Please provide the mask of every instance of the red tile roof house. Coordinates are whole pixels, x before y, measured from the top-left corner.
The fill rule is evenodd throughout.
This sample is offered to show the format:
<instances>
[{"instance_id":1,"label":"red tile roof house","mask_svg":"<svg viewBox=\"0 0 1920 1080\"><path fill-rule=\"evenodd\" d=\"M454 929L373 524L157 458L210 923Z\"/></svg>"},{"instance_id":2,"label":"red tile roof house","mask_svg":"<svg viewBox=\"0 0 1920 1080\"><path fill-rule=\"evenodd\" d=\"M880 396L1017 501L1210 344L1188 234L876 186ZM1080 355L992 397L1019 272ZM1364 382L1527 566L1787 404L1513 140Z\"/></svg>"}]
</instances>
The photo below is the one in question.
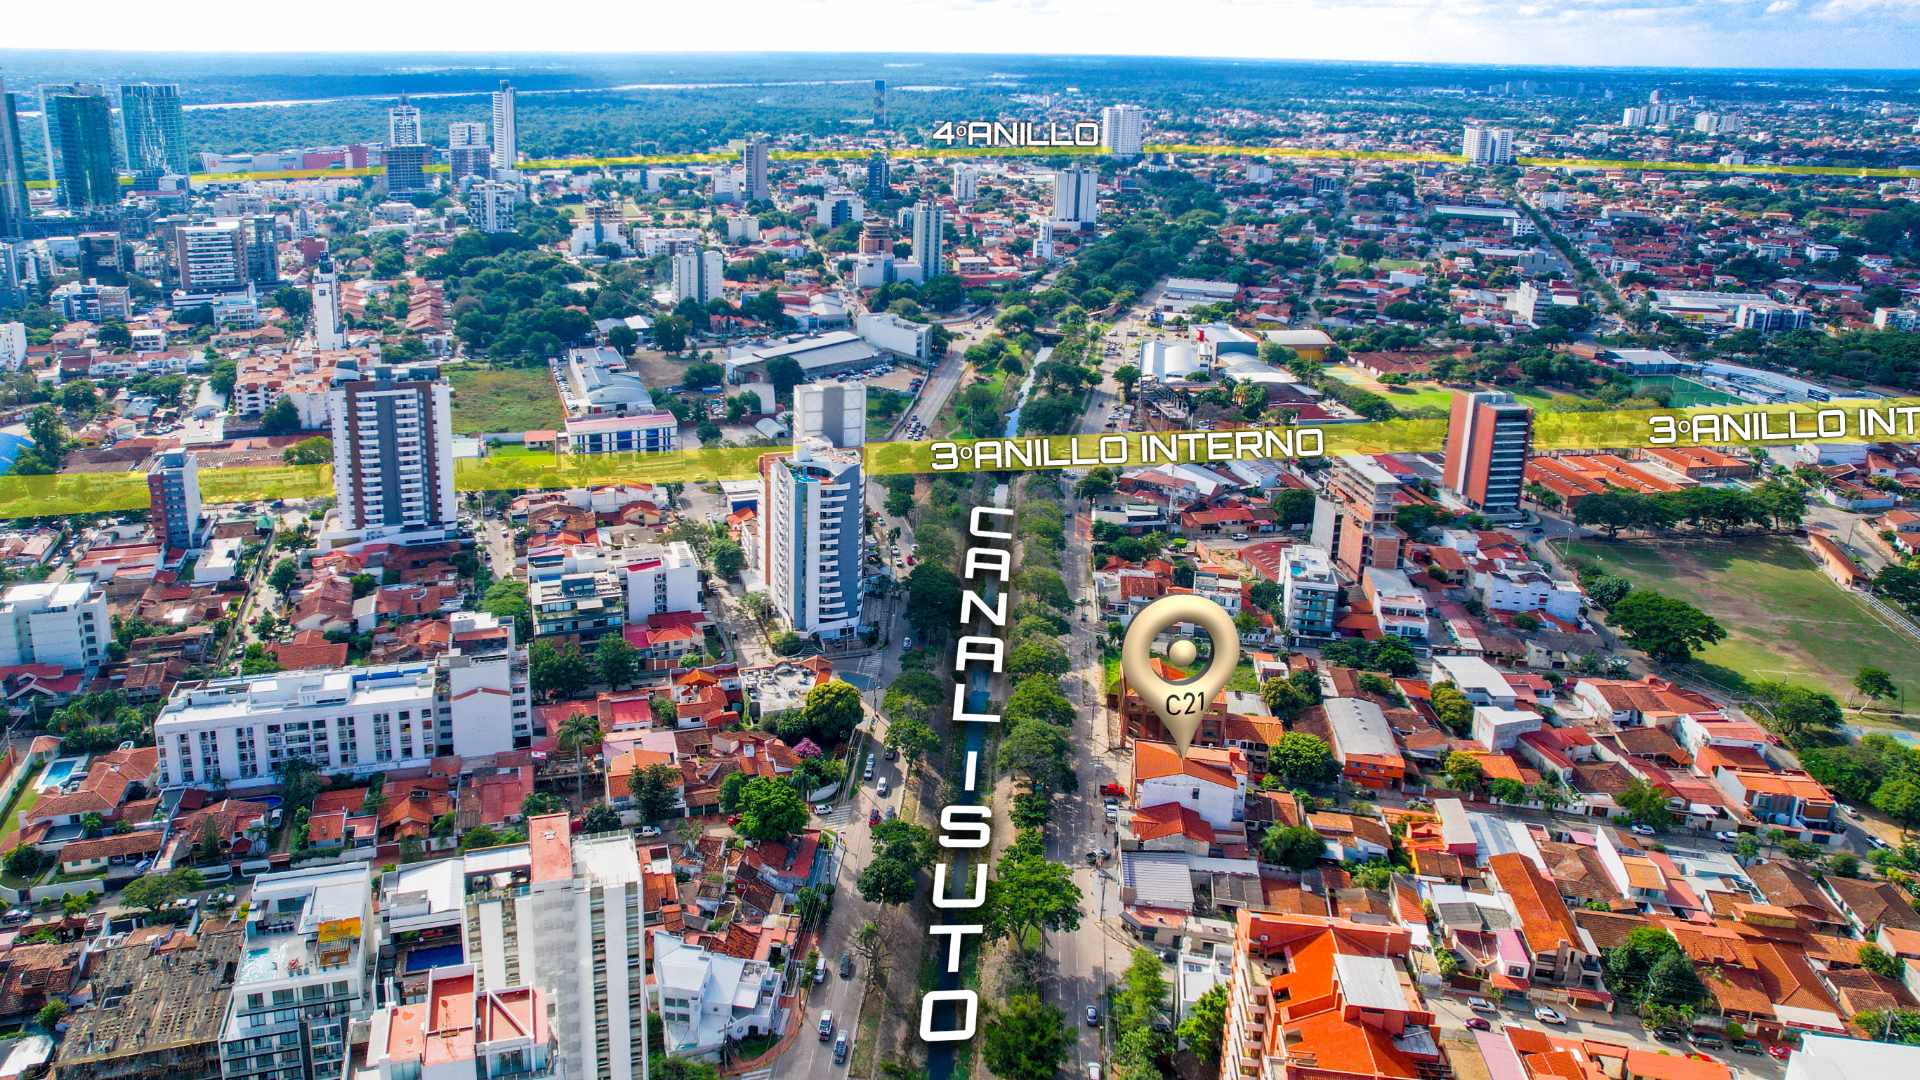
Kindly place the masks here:
<instances>
[{"instance_id":1,"label":"red tile roof house","mask_svg":"<svg viewBox=\"0 0 1920 1080\"><path fill-rule=\"evenodd\" d=\"M47 833L38 843L49 848L79 839L83 818L95 813L105 822L116 821L124 804L143 795L157 768L158 749L147 747L117 750L95 757L78 789L72 792L55 792L42 797L24 817L23 824L29 829L43 825Z\"/></svg>"},{"instance_id":2,"label":"red tile roof house","mask_svg":"<svg viewBox=\"0 0 1920 1080\"><path fill-rule=\"evenodd\" d=\"M109 880L137 876L161 850L164 837L159 829L146 829L137 831L74 841L65 845L58 854L60 873L73 876L101 873Z\"/></svg>"}]
</instances>

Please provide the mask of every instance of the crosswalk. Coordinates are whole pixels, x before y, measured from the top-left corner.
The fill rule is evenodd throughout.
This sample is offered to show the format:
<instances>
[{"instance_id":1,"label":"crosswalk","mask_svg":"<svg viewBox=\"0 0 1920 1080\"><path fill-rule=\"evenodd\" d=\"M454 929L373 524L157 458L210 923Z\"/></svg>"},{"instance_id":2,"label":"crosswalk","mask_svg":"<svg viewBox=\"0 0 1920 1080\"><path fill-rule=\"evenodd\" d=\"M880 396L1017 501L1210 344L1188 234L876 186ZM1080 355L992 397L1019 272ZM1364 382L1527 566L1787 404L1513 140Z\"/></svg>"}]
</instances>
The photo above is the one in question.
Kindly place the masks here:
<instances>
[{"instance_id":1,"label":"crosswalk","mask_svg":"<svg viewBox=\"0 0 1920 1080\"><path fill-rule=\"evenodd\" d=\"M729 1080L771 1080L774 1070L771 1066L749 1072L733 1075Z\"/></svg>"},{"instance_id":2,"label":"crosswalk","mask_svg":"<svg viewBox=\"0 0 1920 1080\"><path fill-rule=\"evenodd\" d=\"M815 815L820 821L831 824L835 824L851 820L854 812L852 805L847 803L836 803L830 807L827 813Z\"/></svg>"}]
</instances>

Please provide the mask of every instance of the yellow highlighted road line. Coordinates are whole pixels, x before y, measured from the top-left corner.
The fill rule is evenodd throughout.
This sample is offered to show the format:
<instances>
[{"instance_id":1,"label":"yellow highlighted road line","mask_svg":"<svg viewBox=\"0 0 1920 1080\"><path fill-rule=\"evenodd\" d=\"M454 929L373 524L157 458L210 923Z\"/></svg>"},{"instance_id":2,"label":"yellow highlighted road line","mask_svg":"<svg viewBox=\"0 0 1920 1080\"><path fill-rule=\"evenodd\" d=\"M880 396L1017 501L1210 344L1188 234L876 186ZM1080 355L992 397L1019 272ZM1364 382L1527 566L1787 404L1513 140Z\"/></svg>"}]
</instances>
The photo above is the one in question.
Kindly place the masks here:
<instances>
[{"instance_id":1,"label":"yellow highlighted road line","mask_svg":"<svg viewBox=\"0 0 1920 1080\"><path fill-rule=\"evenodd\" d=\"M1624 450L1659 445L1749 446L1807 442L1920 443L1920 397L1866 402L1535 413L1535 451ZM1117 466L1232 460L1231 432L1162 432L977 440L882 442L864 448L869 476L933 473L937 462L961 462L954 471L972 471L980 460L1029 463L1006 471L1097 464ZM756 477L760 458L781 448L725 447L658 454L566 455L511 450L456 463L455 486L458 491L521 491L610 485L712 482ZM146 509L149 495L142 472L0 476L0 518L56 517ZM325 497L333 493L330 465L206 468L200 474L204 502L219 504ZM1444 448L1445 419L1401 419L1318 426L1323 454L1436 453ZM999 443L984 456L980 444Z\"/></svg>"}]
</instances>

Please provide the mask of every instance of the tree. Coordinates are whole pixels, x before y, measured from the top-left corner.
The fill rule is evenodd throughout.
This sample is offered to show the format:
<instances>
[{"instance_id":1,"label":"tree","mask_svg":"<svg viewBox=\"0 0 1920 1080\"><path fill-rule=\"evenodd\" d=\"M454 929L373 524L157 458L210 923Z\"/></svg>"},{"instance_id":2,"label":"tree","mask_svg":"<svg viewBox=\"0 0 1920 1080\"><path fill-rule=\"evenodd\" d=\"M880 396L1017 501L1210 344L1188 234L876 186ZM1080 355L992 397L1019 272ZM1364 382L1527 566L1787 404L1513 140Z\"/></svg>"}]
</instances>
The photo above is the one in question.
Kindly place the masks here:
<instances>
[{"instance_id":1,"label":"tree","mask_svg":"<svg viewBox=\"0 0 1920 1080\"><path fill-rule=\"evenodd\" d=\"M1875 792L1871 801L1872 806L1892 819L1905 830L1911 829L1920 824L1920 784L1905 777L1897 777L1885 781Z\"/></svg>"},{"instance_id":2,"label":"tree","mask_svg":"<svg viewBox=\"0 0 1920 1080\"><path fill-rule=\"evenodd\" d=\"M1298 871L1309 869L1326 856L1327 841L1310 826L1299 825L1269 828L1262 838L1260 845L1261 858L1266 862Z\"/></svg>"},{"instance_id":3,"label":"tree","mask_svg":"<svg viewBox=\"0 0 1920 1080\"><path fill-rule=\"evenodd\" d=\"M35 1013L34 1023L44 1030L51 1032L68 1013L69 1007L63 999L51 998Z\"/></svg>"},{"instance_id":4,"label":"tree","mask_svg":"<svg viewBox=\"0 0 1920 1080\"><path fill-rule=\"evenodd\" d=\"M621 634L609 633L602 636L595 645L594 665L601 680L612 690L619 690L634 679L638 666L637 652Z\"/></svg>"},{"instance_id":5,"label":"tree","mask_svg":"<svg viewBox=\"0 0 1920 1080\"><path fill-rule=\"evenodd\" d=\"M1069 743L1061 727L1036 721L1029 721L1018 725L1003 736L996 758L1001 769L1008 774L1023 777L1034 790L1048 792L1069 790L1074 782Z\"/></svg>"},{"instance_id":6,"label":"tree","mask_svg":"<svg viewBox=\"0 0 1920 1080\"><path fill-rule=\"evenodd\" d=\"M1616 996L1644 1014L1650 1005L1664 1009L1688 1009L1706 1000L1707 992L1695 973L1691 961L1671 933L1657 927L1642 927L1629 932L1619 945L1605 952L1603 961L1607 986Z\"/></svg>"},{"instance_id":7,"label":"tree","mask_svg":"<svg viewBox=\"0 0 1920 1080\"><path fill-rule=\"evenodd\" d=\"M1629 580L1615 575L1599 574L1584 582L1586 597L1601 609L1610 609L1630 593L1632 587Z\"/></svg>"},{"instance_id":8,"label":"tree","mask_svg":"<svg viewBox=\"0 0 1920 1080\"><path fill-rule=\"evenodd\" d=\"M1071 665L1065 649L1059 640L1050 639L1030 639L1015 646L1009 655L1007 663L1007 673L1016 680L1035 675L1041 675L1057 678L1066 674Z\"/></svg>"},{"instance_id":9,"label":"tree","mask_svg":"<svg viewBox=\"0 0 1920 1080\"><path fill-rule=\"evenodd\" d=\"M316 765L306 758L297 756L288 756L275 766L283 804L289 814L298 809L310 808L317 795L325 786L326 782Z\"/></svg>"},{"instance_id":10,"label":"tree","mask_svg":"<svg viewBox=\"0 0 1920 1080\"><path fill-rule=\"evenodd\" d=\"M602 733L597 718L583 712L575 712L562 722L556 736L556 748L573 757L575 761L578 791L583 795L587 771L587 755L589 749L597 749L602 740Z\"/></svg>"},{"instance_id":11,"label":"tree","mask_svg":"<svg viewBox=\"0 0 1920 1080\"><path fill-rule=\"evenodd\" d=\"M1285 720L1312 704L1304 697L1296 686L1287 679L1269 678L1260 685L1260 696L1274 717Z\"/></svg>"},{"instance_id":12,"label":"tree","mask_svg":"<svg viewBox=\"0 0 1920 1080\"><path fill-rule=\"evenodd\" d=\"M739 544L730 537L724 537L714 541L707 551L715 574L724 579L731 579L738 575L745 566L745 555Z\"/></svg>"},{"instance_id":13,"label":"tree","mask_svg":"<svg viewBox=\"0 0 1920 1080\"><path fill-rule=\"evenodd\" d=\"M1614 799L1624 812L1623 818L1631 824L1637 824L1658 830L1672 827L1675 819L1666 793L1643 779L1634 778Z\"/></svg>"},{"instance_id":14,"label":"tree","mask_svg":"<svg viewBox=\"0 0 1920 1080\"><path fill-rule=\"evenodd\" d=\"M535 640L529 651L529 675L532 688L537 694L573 699L588 688L593 679L592 667L577 645L569 641L559 646L545 640Z\"/></svg>"},{"instance_id":15,"label":"tree","mask_svg":"<svg viewBox=\"0 0 1920 1080\"><path fill-rule=\"evenodd\" d=\"M1903 978L1905 963L1902 959L1872 943L1865 943L1859 947L1857 957L1861 967L1874 974L1897 981Z\"/></svg>"},{"instance_id":16,"label":"tree","mask_svg":"<svg viewBox=\"0 0 1920 1080\"><path fill-rule=\"evenodd\" d=\"M902 716L890 720L884 742L885 748L897 752L911 769L915 763L923 758L939 745L939 737L929 724L917 718Z\"/></svg>"},{"instance_id":17,"label":"tree","mask_svg":"<svg viewBox=\"0 0 1920 1080\"><path fill-rule=\"evenodd\" d=\"M1478 790L1485 781L1484 767L1478 758L1469 753L1454 750L1444 760L1442 770L1449 787L1457 791L1470 792Z\"/></svg>"},{"instance_id":18,"label":"tree","mask_svg":"<svg viewBox=\"0 0 1920 1080\"><path fill-rule=\"evenodd\" d=\"M275 564L268 576L268 585L283 596L288 595L297 582L299 575L299 567L293 559L287 557Z\"/></svg>"},{"instance_id":19,"label":"tree","mask_svg":"<svg viewBox=\"0 0 1920 1080\"><path fill-rule=\"evenodd\" d=\"M1124 364L1114 370L1113 375L1114 381L1120 385L1125 400L1131 400L1134 386L1142 376L1141 369L1134 364Z\"/></svg>"},{"instance_id":20,"label":"tree","mask_svg":"<svg viewBox=\"0 0 1920 1080\"><path fill-rule=\"evenodd\" d=\"M304 440L288 448L282 456L288 465L310 465L330 463L333 459L333 445L330 437L316 436Z\"/></svg>"},{"instance_id":21,"label":"tree","mask_svg":"<svg viewBox=\"0 0 1920 1080\"><path fill-rule=\"evenodd\" d=\"M778 356L768 362L766 370L767 380L773 385L777 401L790 402L792 389L804 379L804 373L797 360L789 356Z\"/></svg>"},{"instance_id":22,"label":"tree","mask_svg":"<svg viewBox=\"0 0 1920 1080\"><path fill-rule=\"evenodd\" d=\"M800 793L787 783L769 776L756 776L749 780L740 791L736 831L748 839L758 841L779 841L798 833L807 823L809 810Z\"/></svg>"},{"instance_id":23,"label":"tree","mask_svg":"<svg viewBox=\"0 0 1920 1080\"><path fill-rule=\"evenodd\" d=\"M1216 1060L1226 1023L1227 985L1219 984L1206 991L1188 1008L1175 1033L1195 1058L1202 1061Z\"/></svg>"},{"instance_id":24,"label":"tree","mask_svg":"<svg viewBox=\"0 0 1920 1080\"><path fill-rule=\"evenodd\" d=\"M480 603L480 610L502 619L511 618L516 622L516 639L523 640L531 636L531 611L526 583L512 578L502 578L494 582L487 590Z\"/></svg>"},{"instance_id":25,"label":"tree","mask_svg":"<svg viewBox=\"0 0 1920 1080\"><path fill-rule=\"evenodd\" d=\"M560 812L566 810L566 805L560 797L550 792L533 791L524 798L521 808L522 815L528 818Z\"/></svg>"},{"instance_id":26,"label":"tree","mask_svg":"<svg viewBox=\"0 0 1920 1080\"><path fill-rule=\"evenodd\" d=\"M1034 931L1074 931L1080 924L1082 895L1067 866L1047 860L1037 849L1031 850L1012 845L996 864L995 874L989 879L983 921L989 941L1011 938L1020 951L1028 951L1027 939Z\"/></svg>"},{"instance_id":27,"label":"tree","mask_svg":"<svg viewBox=\"0 0 1920 1080\"><path fill-rule=\"evenodd\" d=\"M1430 704L1441 723L1457 736L1464 736L1471 730L1473 717L1473 705L1455 685L1449 682L1442 682L1433 685L1430 697Z\"/></svg>"},{"instance_id":28,"label":"tree","mask_svg":"<svg viewBox=\"0 0 1920 1080\"><path fill-rule=\"evenodd\" d=\"M1766 717L1769 727L1795 747L1814 742L1826 741L1844 722L1844 713L1837 699L1824 691L1804 686L1772 680L1759 680L1749 685L1756 700L1767 707Z\"/></svg>"},{"instance_id":29,"label":"tree","mask_svg":"<svg viewBox=\"0 0 1920 1080\"><path fill-rule=\"evenodd\" d=\"M263 415L258 429L262 435L273 436L288 434L303 430L298 410L290 397L282 396Z\"/></svg>"},{"instance_id":30,"label":"tree","mask_svg":"<svg viewBox=\"0 0 1920 1080\"><path fill-rule=\"evenodd\" d=\"M864 712L858 689L843 680L834 679L809 689L799 713L806 735L825 745L836 744L845 740L862 720Z\"/></svg>"},{"instance_id":31,"label":"tree","mask_svg":"<svg viewBox=\"0 0 1920 1080\"><path fill-rule=\"evenodd\" d=\"M1610 613L1610 619L1621 631L1629 643L1656 660L1672 663L1683 663L1691 659L1696 651L1726 638L1726 631L1716 620L1687 602L1650 591L1636 590L1617 602Z\"/></svg>"},{"instance_id":32,"label":"tree","mask_svg":"<svg viewBox=\"0 0 1920 1080\"><path fill-rule=\"evenodd\" d=\"M1860 669L1853 681L1854 690L1863 696L1876 701L1897 696L1898 690L1889 672L1879 668L1868 666Z\"/></svg>"},{"instance_id":33,"label":"tree","mask_svg":"<svg viewBox=\"0 0 1920 1080\"><path fill-rule=\"evenodd\" d=\"M123 904L157 911L181 896L202 888L201 874L188 866L161 873L150 873L137 878L122 889L120 899Z\"/></svg>"},{"instance_id":34,"label":"tree","mask_svg":"<svg viewBox=\"0 0 1920 1080\"><path fill-rule=\"evenodd\" d=\"M635 774L631 783L631 790L636 810L643 821L652 824L675 814L679 810L681 788L683 781L679 769L669 764L654 764L641 769Z\"/></svg>"},{"instance_id":35,"label":"tree","mask_svg":"<svg viewBox=\"0 0 1920 1080\"><path fill-rule=\"evenodd\" d=\"M984 1061L993 1074L1006 1080L1051 1080L1064 1064L1073 1041L1073 1036L1060 1010L1043 1002L1033 993L1014 994L1005 1004L994 1011L985 1024L983 1051Z\"/></svg>"},{"instance_id":36,"label":"tree","mask_svg":"<svg viewBox=\"0 0 1920 1080\"><path fill-rule=\"evenodd\" d=\"M1340 768L1326 742L1318 736L1305 732L1286 732L1270 749L1269 759L1270 767L1291 787L1312 787L1331 780L1339 775ZM1268 682L1284 684L1279 679Z\"/></svg>"},{"instance_id":37,"label":"tree","mask_svg":"<svg viewBox=\"0 0 1920 1080\"><path fill-rule=\"evenodd\" d=\"M901 858L882 856L870 860L857 877L856 884L862 898L872 903L889 904L902 904L912 900L918 890L918 878L911 865Z\"/></svg>"},{"instance_id":38,"label":"tree","mask_svg":"<svg viewBox=\"0 0 1920 1080\"><path fill-rule=\"evenodd\" d=\"M670 1056L654 1060L651 1065L651 1076L663 1080L721 1080L720 1069L716 1064L701 1060Z\"/></svg>"},{"instance_id":39,"label":"tree","mask_svg":"<svg viewBox=\"0 0 1920 1080\"><path fill-rule=\"evenodd\" d=\"M581 820L582 832L588 834L608 832L618 830L621 826L620 816L606 802L594 802L583 814Z\"/></svg>"}]
</instances>

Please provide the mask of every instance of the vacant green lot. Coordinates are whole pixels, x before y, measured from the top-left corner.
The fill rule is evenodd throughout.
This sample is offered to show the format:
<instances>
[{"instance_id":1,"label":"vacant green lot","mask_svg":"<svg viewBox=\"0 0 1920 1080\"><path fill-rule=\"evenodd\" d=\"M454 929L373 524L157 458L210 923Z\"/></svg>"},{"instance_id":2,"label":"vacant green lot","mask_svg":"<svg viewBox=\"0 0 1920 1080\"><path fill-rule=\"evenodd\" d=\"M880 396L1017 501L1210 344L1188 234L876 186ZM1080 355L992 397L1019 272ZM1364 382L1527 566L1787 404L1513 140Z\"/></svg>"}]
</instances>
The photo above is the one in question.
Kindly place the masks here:
<instances>
[{"instance_id":1,"label":"vacant green lot","mask_svg":"<svg viewBox=\"0 0 1920 1080\"><path fill-rule=\"evenodd\" d=\"M1793 542L1783 538L1760 538L1725 542L1701 541L1684 544L1584 541L1568 544L1569 554L1595 562L1635 585L1688 601L1717 618L1729 636L1699 656L1713 679L1733 687L1746 678L1790 680L1821 687L1846 700L1854 674L1864 665L1887 669L1902 688L1920 691L1920 651L1909 638L1880 621L1861 601L1832 583Z\"/></svg>"},{"instance_id":2,"label":"vacant green lot","mask_svg":"<svg viewBox=\"0 0 1920 1080\"><path fill-rule=\"evenodd\" d=\"M471 434L556 429L564 425L564 413L553 381L546 368L493 368L477 366L462 366L445 369L453 393L452 404L453 427L457 434Z\"/></svg>"},{"instance_id":3,"label":"vacant green lot","mask_svg":"<svg viewBox=\"0 0 1920 1080\"><path fill-rule=\"evenodd\" d=\"M1403 386L1386 385L1365 371L1350 365L1337 365L1327 368L1328 374L1383 396L1403 413L1424 409L1450 410L1454 390L1434 381L1416 381ZM1546 391L1514 392L1516 399L1543 411L1554 409L1556 402L1569 395Z\"/></svg>"}]
</instances>

